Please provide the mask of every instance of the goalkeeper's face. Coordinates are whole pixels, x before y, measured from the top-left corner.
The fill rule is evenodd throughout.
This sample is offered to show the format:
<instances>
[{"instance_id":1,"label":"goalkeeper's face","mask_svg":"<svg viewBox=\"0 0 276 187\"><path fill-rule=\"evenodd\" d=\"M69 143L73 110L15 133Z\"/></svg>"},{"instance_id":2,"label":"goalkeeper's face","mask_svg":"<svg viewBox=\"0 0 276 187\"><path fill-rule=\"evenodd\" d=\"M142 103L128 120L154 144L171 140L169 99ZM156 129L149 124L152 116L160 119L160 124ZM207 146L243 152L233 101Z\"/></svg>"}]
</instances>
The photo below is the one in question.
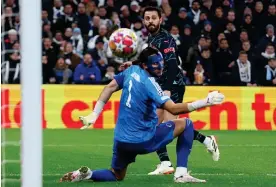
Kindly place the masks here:
<instances>
[{"instance_id":1,"label":"goalkeeper's face","mask_svg":"<svg viewBox=\"0 0 276 187\"><path fill-rule=\"evenodd\" d=\"M155 33L159 30L160 26L160 25L162 22L162 17L161 19L156 11L146 11L144 15L144 24L147 29L151 34Z\"/></svg>"}]
</instances>

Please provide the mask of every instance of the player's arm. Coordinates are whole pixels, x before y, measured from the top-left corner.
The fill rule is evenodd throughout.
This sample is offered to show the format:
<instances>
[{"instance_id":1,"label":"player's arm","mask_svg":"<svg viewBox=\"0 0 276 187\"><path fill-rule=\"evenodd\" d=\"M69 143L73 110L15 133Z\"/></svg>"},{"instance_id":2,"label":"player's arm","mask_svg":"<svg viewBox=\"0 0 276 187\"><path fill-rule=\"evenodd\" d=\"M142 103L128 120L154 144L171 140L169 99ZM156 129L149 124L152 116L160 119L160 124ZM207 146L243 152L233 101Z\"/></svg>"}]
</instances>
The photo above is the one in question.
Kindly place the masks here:
<instances>
[{"instance_id":1,"label":"player's arm","mask_svg":"<svg viewBox=\"0 0 276 187\"><path fill-rule=\"evenodd\" d=\"M175 41L171 36L171 39L169 40L162 40L161 48L160 50L163 56L165 64L167 65L168 70L166 74L167 78L167 79L163 86L163 90L170 90L177 75L178 67L177 56L175 50L176 52L176 45Z\"/></svg>"},{"instance_id":2,"label":"player's arm","mask_svg":"<svg viewBox=\"0 0 276 187\"><path fill-rule=\"evenodd\" d=\"M158 83L152 78L149 78L146 82L147 89L149 97L156 103L158 107L161 107L173 114L175 115L192 112L192 111L205 107L222 103L224 99L224 95L223 94L218 92L219 91L215 91L208 93L208 96L204 99L195 101L191 103L179 103L175 104L168 96L164 94Z\"/></svg>"},{"instance_id":3,"label":"player's arm","mask_svg":"<svg viewBox=\"0 0 276 187\"><path fill-rule=\"evenodd\" d=\"M80 129L86 129L95 123L103 109L105 104L109 100L113 93L119 90L123 87L124 75L125 75L124 72L122 72L114 77L114 78L109 84L105 86L99 97L97 102L92 113L91 113L87 116L86 117L80 116L80 119L83 125L85 125Z\"/></svg>"},{"instance_id":4,"label":"player's arm","mask_svg":"<svg viewBox=\"0 0 276 187\"><path fill-rule=\"evenodd\" d=\"M198 100L191 103L179 103L175 104L172 100L169 100L163 104L163 108L171 113L175 115L187 113L191 112L198 109L214 105L220 104L222 103L224 99L224 95L223 94L218 92L219 91L213 91L212 93L211 91L205 99Z\"/></svg>"}]
</instances>

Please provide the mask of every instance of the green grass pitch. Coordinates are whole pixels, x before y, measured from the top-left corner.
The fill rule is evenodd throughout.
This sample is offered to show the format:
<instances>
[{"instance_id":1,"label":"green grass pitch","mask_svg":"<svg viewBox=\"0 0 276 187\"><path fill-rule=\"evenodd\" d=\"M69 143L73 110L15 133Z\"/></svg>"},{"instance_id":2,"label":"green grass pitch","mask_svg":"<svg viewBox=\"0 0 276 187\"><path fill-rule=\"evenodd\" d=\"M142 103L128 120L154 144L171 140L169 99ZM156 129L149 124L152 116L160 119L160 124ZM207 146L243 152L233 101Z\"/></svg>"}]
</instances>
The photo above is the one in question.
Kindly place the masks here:
<instances>
[{"instance_id":1,"label":"green grass pitch","mask_svg":"<svg viewBox=\"0 0 276 187\"><path fill-rule=\"evenodd\" d=\"M76 169L83 165L87 165L92 169L98 169L109 168L111 160L112 150L113 130L88 130L84 131L67 129L54 130L43 130L43 187L94 187L92 186L100 187L116 186L123 187L151 187L155 186L162 187L185 186L224 187L253 187L258 186L269 187L276 186L276 132L252 131L202 131L206 134L213 134L218 137L222 159L218 162L213 162L210 156L201 144L195 142L189 161L189 169L195 177L208 180L206 184L175 184L173 181L173 175L165 176L147 176L146 174L155 168L159 161L155 153L143 156L138 156L135 163L129 166L128 173L124 181L115 183L95 183L91 182L71 183L59 183L60 176L65 173ZM5 171L6 177L12 179L20 179L20 168L19 164L12 164L6 164ZM2 147L2 154L4 150L6 154L6 159L20 159L20 147L8 146ZM5 132L7 141L18 141L20 137L20 129L6 129ZM176 163L175 148L175 140L168 148L172 162ZM20 182L8 182L3 185L6 187L20 186Z\"/></svg>"}]
</instances>

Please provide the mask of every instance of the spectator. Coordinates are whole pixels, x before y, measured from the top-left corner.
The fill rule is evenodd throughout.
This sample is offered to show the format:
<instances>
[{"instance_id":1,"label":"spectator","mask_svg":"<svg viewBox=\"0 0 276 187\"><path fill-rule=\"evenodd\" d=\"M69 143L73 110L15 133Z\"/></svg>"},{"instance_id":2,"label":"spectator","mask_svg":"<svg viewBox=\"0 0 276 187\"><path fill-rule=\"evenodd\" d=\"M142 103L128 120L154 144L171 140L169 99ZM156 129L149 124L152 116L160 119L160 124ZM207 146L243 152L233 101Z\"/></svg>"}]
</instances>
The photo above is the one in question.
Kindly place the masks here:
<instances>
[{"instance_id":1,"label":"spectator","mask_svg":"<svg viewBox=\"0 0 276 187\"><path fill-rule=\"evenodd\" d=\"M106 8L107 14L105 15L109 18L111 18L114 11L115 13L116 11L116 9L114 5L114 0L106 0Z\"/></svg>"},{"instance_id":2,"label":"spectator","mask_svg":"<svg viewBox=\"0 0 276 187\"><path fill-rule=\"evenodd\" d=\"M260 85L265 86L276 86L276 58L272 58L268 60L268 66L267 64L261 72L260 72L261 74Z\"/></svg>"},{"instance_id":3,"label":"spectator","mask_svg":"<svg viewBox=\"0 0 276 187\"><path fill-rule=\"evenodd\" d=\"M254 24L252 22L252 16L250 15L245 15L243 24L242 24L240 29L242 30L246 30L248 34L250 41L254 44L256 44L256 41L259 35L257 32L257 29L256 29Z\"/></svg>"},{"instance_id":4,"label":"spectator","mask_svg":"<svg viewBox=\"0 0 276 187\"><path fill-rule=\"evenodd\" d=\"M180 56L182 60L184 68L183 66L183 68L186 70L187 70L184 64L185 62L186 64L186 58L188 53L189 47L193 45L193 39L192 35L191 26L189 25L185 25L184 27L184 31L182 36L181 37L182 39L181 44L179 49L181 52L180 51Z\"/></svg>"},{"instance_id":5,"label":"spectator","mask_svg":"<svg viewBox=\"0 0 276 187\"><path fill-rule=\"evenodd\" d=\"M229 43L231 49L233 49L233 48L235 44L238 40L238 35L239 35L234 24L232 22L228 22L226 25L226 31L225 29L224 33Z\"/></svg>"},{"instance_id":6,"label":"spectator","mask_svg":"<svg viewBox=\"0 0 276 187\"><path fill-rule=\"evenodd\" d=\"M52 40L53 36L53 35L51 31L51 24L49 23L45 23L43 24L42 33L42 38L51 38Z\"/></svg>"},{"instance_id":7,"label":"spectator","mask_svg":"<svg viewBox=\"0 0 276 187\"><path fill-rule=\"evenodd\" d=\"M192 3L191 11L189 12L188 13L188 17L193 20L193 21L196 26L199 22L199 19L201 11L200 8L200 4L198 0L194 0Z\"/></svg>"},{"instance_id":8,"label":"spectator","mask_svg":"<svg viewBox=\"0 0 276 187\"><path fill-rule=\"evenodd\" d=\"M254 55L252 48L251 50L251 45L250 41L246 40L248 41L243 41L242 44L242 48L241 50L246 52L248 57L248 60L253 63L255 64L256 62L256 58L255 53Z\"/></svg>"},{"instance_id":9,"label":"spectator","mask_svg":"<svg viewBox=\"0 0 276 187\"><path fill-rule=\"evenodd\" d=\"M95 84L100 83L101 79L101 74L99 69L96 64L96 63L92 58L90 54L85 54L84 57L83 62L76 67L74 75L74 82L77 84Z\"/></svg>"},{"instance_id":10,"label":"spectator","mask_svg":"<svg viewBox=\"0 0 276 187\"><path fill-rule=\"evenodd\" d=\"M75 53L82 58L83 54L82 56L84 48L84 42L82 37L80 28L74 28L73 32L73 36L71 38L73 46L73 50L74 52Z\"/></svg>"},{"instance_id":11,"label":"spectator","mask_svg":"<svg viewBox=\"0 0 276 187\"><path fill-rule=\"evenodd\" d=\"M215 17L213 19L214 24L215 22L215 27L216 33L220 33L224 32L225 28L226 22L224 18L223 9L221 7L217 7L215 11Z\"/></svg>"},{"instance_id":12,"label":"spectator","mask_svg":"<svg viewBox=\"0 0 276 187\"><path fill-rule=\"evenodd\" d=\"M63 14L64 16L64 11L63 13L64 7L62 5L62 1L60 0L54 0L53 15L53 23L56 23L57 19L61 17Z\"/></svg>"},{"instance_id":13,"label":"spectator","mask_svg":"<svg viewBox=\"0 0 276 187\"><path fill-rule=\"evenodd\" d=\"M214 83L213 66L212 58L211 57L211 53L210 49L205 47L205 48L202 49L201 54L196 63L197 64L201 64L203 69L204 69L204 77L203 84L206 85L213 85Z\"/></svg>"},{"instance_id":14,"label":"spectator","mask_svg":"<svg viewBox=\"0 0 276 187\"><path fill-rule=\"evenodd\" d=\"M67 43L68 42L72 43L73 42L72 38L73 34L73 30L69 27L67 28L66 29L64 35L64 39Z\"/></svg>"},{"instance_id":15,"label":"spectator","mask_svg":"<svg viewBox=\"0 0 276 187\"><path fill-rule=\"evenodd\" d=\"M237 31L240 27L240 24L238 20L236 19L236 15L234 10L229 10L231 11L228 11L227 15L226 22L230 22L234 24L237 29Z\"/></svg>"},{"instance_id":16,"label":"spectator","mask_svg":"<svg viewBox=\"0 0 276 187\"><path fill-rule=\"evenodd\" d=\"M55 37L53 39L53 46L54 44L55 48L60 49L61 45L62 47L63 39L63 35L61 31L56 31Z\"/></svg>"},{"instance_id":17,"label":"spectator","mask_svg":"<svg viewBox=\"0 0 276 187\"><path fill-rule=\"evenodd\" d=\"M4 30L7 31L8 31L15 28L15 16L13 15L13 11L11 7L5 7L5 12L2 16L2 25L4 25Z\"/></svg>"},{"instance_id":18,"label":"spectator","mask_svg":"<svg viewBox=\"0 0 276 187\"><path fill-rule=\"evenodd\" d=\"M215 77L219 85L230 85L231 81L231 68L234 64L234 59L231 50L229 49L229 45L227 39L221 39L219 42L219 47L216 51L214 55L214 59Z\"/></svg>"},{"instance_id":19,"label":"spectator","mask_svg":"<svg viewBox=\"0 0 276 187\"><path fill-rule=\"evenodd\" d=\"M130 12L128 6L124 5L125 6L122 6L120 10L121 12L120 19L121 17L120 24L121 22L121 27L124 28L130 28L131 24L130 19Z\"/></svg>"},{"instance_id":20,"label":"spectator","mask_svg":"<svg viewBox=\"0 0 276 187\"><path fill-rule=\"evenodd\" d=\"M276 9L275 4L270 4L268 8L268 12L265 18L266 24L266 25L271 24L275 27L274 28L276 27Z\"/></svg>"},{"instance_id":21,"label":"spectator","mask_svg":"<svg viewBox=\"0 0 276 187\"><path fill-rule=\"evenodd\" d=\"M248 59L247 53L245 51L241 51L239 54L239 57L235 62L234 66L232 67L233 85L240 86L257 86L256 82L254 66Z\"/></svg>"},{"instance_id":22,"label":"spectator","mask_svg":"<svg viewBox=\"0 0 276 187\"><path fill-rule=\"evenodd\" d=\"M88 35L90 28L91 27L89 21L90 23L90 18L86 13L85 5L82 3L81 2L78 6L78 11L76 15L76 20L77 24L81 31L81 32L84 36L88 36Z\"/></svg>"},{"instance_id":23,"label":"spectator","mask_svg":"<svg viewBox=\"0 0 276 187\"><path fill-rule=\"evenodd\" d=\"M90 26L92 26L90 30L88 35L89 37L90 38L95 36L99 34L99 29L101 24L101 20L99 16L94 16L92 20L92 25Z\"/></svg>"},{"instance_id":24,"label":"spectator","mask_svg":"<svg viewBox=\"0 0 276 187\"><path fill-rule=\"evenodd\" d=\"M48 12L46 10L42 10L42 24L51 24L51 23L48 18Z\"/></svg>"},{"instance_id":25,"label":"spectator","mask_svg":"<svg viewBox=\"0 0 276 187\"><path fill-rule=\"evenodd\" d=\"M198 40L198 43L192 47L189 48L187 57L186 61L187 63L191 63L194 62L197 57L200 56L200 55L202 48L206 46L206 37L203 35L202 34Z\"/></svg>"},{"instance_id":26,"label":"spectator","mask_svg":"<svg viewBox=\"0 0 276 187\"><path fill-rule=\"evenodd\" d=\"M55 68L53 70L54 74L55 78L54 76L54 81L52 81L52 83L61 84L67 84L71 82L72 76L72 72L68 67L69 64L66 64L65 61L64 57L59 57L56 64Z\"/></svg>"},{"instance_id":27,"label":"spectator","mask_svg":"<svg viewBox=\"0 0 276 187\"><path fill-rule=\"evenodd\" d=\"M215 41L215 38L216 36L212 27L212 23L210 21L206 20L204 23L204 26L202 32L201 30L201 34L202 34L209 37L214 41Z\"/></svg>"},{"instance_id":28,"label":"spectator","mask_svg":"<svg viewBox=\"0 0 276 187\"><path fill-rule=\"evenodd\" d=\"M88 41L87 47L89 50L93 50L91 49L95 48L95 44L98 37L102 37L103 39L106 44L108 43L107 34L107 27L105 25L101 25L99 31L99 35L97 35L92 38Z\"/></svg>"},{"instance_id":29,"label":"spectator","mask_svg":"<svg viewBox=\"0 0 276 187\"><path fill-rule=\"evenodd\" d=\"M186 8L183 7L179 9L178 13L178 17L176 18L175 19L172 15L169 19L169 22L174 25L178 25L179 27L180 32L182 32L184 30L184 26L187 25L189 25L191 28L194 27L194 24L191 18L188 17Z\"/></svg>"},{"instance_id":30,"label":"spectator","mask_svg":"<svg viewBox=\"0 0 276 187\"><path fill-rule=\"evenodd\" d=\"M263 67L264 67L268 64L268 60L272 58L275 58L275 48L272 44L268 44L266 47L265 51L261 53L261 57L259 58L257 62L258 62L257 65L258 69L263 69Z\"/></svg>"},{"instance_id":31,"label":"spectator","mask_svg":"<svg viewBox=\"0 0 276 187\"><path fill-rule=\"evenodd\" d=\"M113 78L115 74L115 68L111 66L110 66L106 68L108 69L107 70L105 75L102 80L103 85L104 84L107 84L112 81Z\"/></svg>"},{"instance_id":32,"label":"spectator","mask_svg":"<svg viewBox=\"0 0 276 187\"><path fill-rule=\"evenodd\" d=\"M274 26L270 24L266 26L266 34L265 36L261 38L257 46L256 47L257 51L256 51L259 56L261 52L263 52L268 44L271 43L275 46L276 44L276 39L275 37Z\"/></svg>"},{"instance_id":33,"label":"spectator","mask_svg":"<svg viewBox=\"0 0 276 187\"><path fill-rule=\"evenodd\" d=\"M44 84L53 83L56 81L52 78L54 78L54 75L52 69L52 65L48 63L49 61L48 62L48 58L45 54L43 57L42 55L42 77L43 75L42 83Z\"/></svg>"},{"instance_id":34,"label":"spectator","mask_svg":"<svg viewBox=\"0 0 276 187\"><path fill-rule=\"evenodd\" d=\"M14 51L9 53L9 57L7 61L6 61L1 64L2 74L2 78L3 78L2 82L5 84L19 84L20 82L20 63L21 57L19 52L18 51Z\"/></svg>"},{"instance_id":35,"label":"spectator","mask_svg":"<svg viewBox=\"0 0 276 187\"><path fill-rule=\"evenodd\" d=\"M60 30L63 34L65 30L65 28L69 28L73 25L72 24L75 20L76 19L74 13L73 14L73 9L72 5L68 4L66 6L65 4L64 10L64 14L61 14L57 20L55 24L55 30Z\"/></svg>"},{"instance_id":36,"label":"spectator","mask_svg":"<svg viewBox=\"0 0 276 187\"><path fill-rule=\"evenodd\" d=\"M8 7L12 8L12 9L14 13L18 13L19 11L19 7L17 3L16 4L15 0L6 0L5 3L6 4L2 7Z\"/></svg>"},{"instance_id":37,"label":"spectator","mask_svg":"<svg viewBox=\"0 0 276 187\"><path fill-rule=\"evenodd\" d=\"M46 63L42 63L47 65L46 66L43 71L44 71L45 78L43 82L46 83L48 80L49 75L50 77L49 73L54 67L56 62L57 54L57 53L54 48L53 48L51 39L49 38L45 38L43 41L43 56L45 56L47 57L47 61L48 62L44 61Z\"/></svg>"},{"instance_id":38,"label":"spectator","mask_svg":"<svg viewBox=\"0 0 276 187\"><path fill-rule=\"evenodd\" d=\"M65 62L69 67L73 72L79 63L80 64L81 59L80 58L78 55L73 52L73 47L71 43L70 42L66 43L64 52L60 54L63 55L64 55Z\"/></svg>"},{"instance_id":39,"label":"spectator","mask_svg":"<svg viewBox=\"0 0 276 187\"><path fill-rule=\"evenodd\" d=\"M261 37L264 33L263 29L264 27L264 20L265 16L263 8L263 4L262 1L258 0L255 4L255 8L253 12L254 24L258 30L257 32L260 34Z\"/></svg>"},{"instance_id":40,"label":"spectator","mask_svg":"<svg viewBox=\"0 0 276 187\"><path fill-rule=\"evenodd\" d=\"M140 7L139 3L137 1L133 0L132 2L131 0L130 7L130 21L133 23L135 20L139 19L139 15Z\"/></svg>"},{"instance_id":41,"label":"spectator","mask_svg":"<svg viewBox=\"0 0 276 187\"><path fill-rule=\"evenodd\" d=\"M178 48L180 47L181 43L181 38L179 34L179 30L177 25L173 25L170 30L170 33L174 39Z\"/></svg>"},{"instance_id":42,"label":"spectator","mask_svg":"<svg viewBox=\"0 0 276 187\"><path fill-rule=\"evenodd\" d=\"M106 50L105 52L104 47L105 43L102 37L98 37L96 41L96 44L94 50L93 48L91 52L92 58L96 61L97 61L99 68L101 71L101 72L102 77L105 73L108 63L107 55L106 54Z\"/></svg>"},{"instance_id":43,"label":"spectator","mask_svg":"<svg viewBox=\"0 0 276 187\"><path fill-rule=\"evenodd\" d=\"M18 41L18 37L17 33L18 34L16 30L12 29L8 31L8 38L4 41L5 43L5 50L9 50L13 48L11 47Z\"/></svg>"},{"instance_id":44,"label":"spectator","mask_svg":"<svg viewBox=\"0 0 276 187\"><path fill-rule=\"evenodd\" d=\"M111 21L107 16L107 12L104 6L100 6L99 8L98 6L98 16L99 16L101 21L100 22L101 25L106 25L109 29L112 25Z\"/></svg>"}]
</instances>

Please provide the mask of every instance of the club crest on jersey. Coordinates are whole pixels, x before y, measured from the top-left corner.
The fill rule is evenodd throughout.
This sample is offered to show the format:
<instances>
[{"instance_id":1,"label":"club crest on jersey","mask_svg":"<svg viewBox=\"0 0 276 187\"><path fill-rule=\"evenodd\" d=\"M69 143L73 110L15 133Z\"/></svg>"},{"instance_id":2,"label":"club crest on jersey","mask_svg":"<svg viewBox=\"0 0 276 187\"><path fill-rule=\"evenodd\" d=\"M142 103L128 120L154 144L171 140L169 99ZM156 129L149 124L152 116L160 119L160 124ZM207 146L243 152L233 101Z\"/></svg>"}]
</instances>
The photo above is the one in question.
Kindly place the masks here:
<instances>
[{"instance_id":1,"label":"club crest on jersey","mask_svg":"<svg viewBox=\"0 0 276 187\"><path fill-rule=\"evenodd\" d=\"M164 49L164 53L175 52L175 51L174 47L171 47Z\"/></svg>"}]
</instances>

